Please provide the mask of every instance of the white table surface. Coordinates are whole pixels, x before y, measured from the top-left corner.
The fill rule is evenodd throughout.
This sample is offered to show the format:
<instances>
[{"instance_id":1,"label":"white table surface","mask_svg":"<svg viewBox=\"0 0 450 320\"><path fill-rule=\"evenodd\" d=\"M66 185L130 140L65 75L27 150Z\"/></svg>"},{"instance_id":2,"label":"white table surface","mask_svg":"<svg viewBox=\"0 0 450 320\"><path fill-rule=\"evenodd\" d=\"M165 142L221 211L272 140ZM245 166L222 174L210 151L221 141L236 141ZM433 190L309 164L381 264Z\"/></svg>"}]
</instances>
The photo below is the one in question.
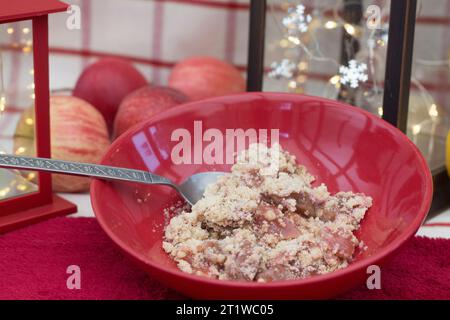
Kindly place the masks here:
<instances>
[{"instance_id":1,"label":"white table surface","mask_svg":"<svg viewBox=\"0 0 450 320\"><path fill-rule=\"evenodd\" d=\"M429 219L424 224L418 231L417 235L435 238L445 238L450 239L450 208ZM81 217L94 217L94 215L90 202L89 194L70 194L64 193L59 195L77 205L78 207L78 213L69 216L74 218Z\"/></svg>"}]
</instances>

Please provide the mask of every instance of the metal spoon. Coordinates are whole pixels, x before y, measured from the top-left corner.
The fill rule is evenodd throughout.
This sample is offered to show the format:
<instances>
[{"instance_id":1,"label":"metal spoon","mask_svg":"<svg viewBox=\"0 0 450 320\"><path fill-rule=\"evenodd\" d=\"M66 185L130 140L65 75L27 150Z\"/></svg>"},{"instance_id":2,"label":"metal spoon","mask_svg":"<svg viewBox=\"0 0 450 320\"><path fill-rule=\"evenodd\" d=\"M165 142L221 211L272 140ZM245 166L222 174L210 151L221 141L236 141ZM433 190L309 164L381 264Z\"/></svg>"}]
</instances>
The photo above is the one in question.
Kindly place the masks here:
<instances>
[{"instance_id":1,"label":"metal spoon","mask_svg":"<svg viewBox=\"0 0 450 320\"><path fill-rule=\"evenodd\" d=\"M222 172L203 172L192 175L181 184L177 185L167 178L144 171L110 166L82 163L42 158L16 156L14 155L0 154L0 167L19 169L35 170L61 174L84 176L109 180L115 180L136 182L150 184L166 185L174 188L191 206L203 197L206 186L216 181L218 177L226 173Z\"/></svg>"}]
</instances>

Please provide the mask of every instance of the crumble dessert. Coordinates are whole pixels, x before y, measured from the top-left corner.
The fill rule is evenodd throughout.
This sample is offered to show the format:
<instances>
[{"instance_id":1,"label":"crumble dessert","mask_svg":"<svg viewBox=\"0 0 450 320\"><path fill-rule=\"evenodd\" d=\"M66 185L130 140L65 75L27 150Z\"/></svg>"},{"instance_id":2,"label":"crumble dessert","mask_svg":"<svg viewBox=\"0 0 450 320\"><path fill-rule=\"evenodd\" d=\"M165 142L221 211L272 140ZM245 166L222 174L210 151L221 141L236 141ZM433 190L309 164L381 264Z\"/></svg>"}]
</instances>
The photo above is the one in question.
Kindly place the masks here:
<instances>
[{"instance_id":1,"label":"crumble dessert","mask_svg":"<svg viewBox=\"0 0 450 320\"><path fill-rule=\"evenodd\" d=\"M372 204L372 199L366 195L349 192L339 192L333 195L328 192L327 187L323 184L317 187L311 186L314 179L303 166L297 165L295 157L282 149L278 144L268 148L262 144L253 144L237 157L237 161L231 172L219 178L217 182L208 186L202 199L193 206L190 211L186 209L171 219L165 230L163 248L175 261L180 269L185 272L218 279L266 282L278 280L305 278L312 275L328 273L346 267L352 259L355 249L364 245L352 234L358 229L365 213ZM277 159L277 167L271 166L273 159Z\"/></svg>"}]
</instances>

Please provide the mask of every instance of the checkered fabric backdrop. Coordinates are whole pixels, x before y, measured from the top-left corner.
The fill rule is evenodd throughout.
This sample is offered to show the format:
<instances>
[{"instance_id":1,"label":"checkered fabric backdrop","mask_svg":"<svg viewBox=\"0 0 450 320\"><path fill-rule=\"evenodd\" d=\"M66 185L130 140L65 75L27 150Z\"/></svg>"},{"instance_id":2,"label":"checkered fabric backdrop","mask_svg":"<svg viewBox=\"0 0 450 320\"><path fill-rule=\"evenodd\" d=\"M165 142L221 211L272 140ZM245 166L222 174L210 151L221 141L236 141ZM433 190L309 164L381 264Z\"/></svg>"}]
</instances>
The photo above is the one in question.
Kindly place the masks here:
<instances>
[{"instance_id":1,"label":"checkered fabric backdrop","mask_svg":"<svg viewBox=\"0 0 450 320\"><path fill-rule=\"evenodd\" d=\"M67 13L54 14L50 16L50 86L52 90L72 88L84 67L95 59L107 55L118 56L132 60L148 79L157 84L165 84L172 66L181 59L196 55L210 55L227 61L236 65L244 72L247 58L248 38L248 18L249 0L67 0L68 3L79 6L81 10L81 30L69 30L66 26ZM422 3L416 31L415 58L434 60L448 59L450 46L450 0L430 0L418 2ZM450 88L448 67L421 67L418 71L418 77L436 100L450 112ZM28 85L30 79L26 77L29 67L25 62L23 55L15 55L10 68L4 72L9 91L22 90ZM269 15L267 19L267 36L266 65L279 58L280 51L270 49L275 40L280 38L280 32L273 17ZM325 63L323 68L317 67L308 79L309 86L307 93L318 93L323 85L334 73ZM331 39L319 39L323 51L333 59L339 60L340 48ZM0 136L11 135L14 125L14 120L4 118L0 120L1 129ZM335 0L302 0L307 7L330 5ZM265 90L284 90L287 88L274 80L265 80ZM9 113L20 113L20 109L28 105L20 105L15 108L7 108ZM383 7L389 4L383 0L372 0L364 2L381 4ZM286 1L282 0L270 0L269 4L275 5ZM337 38L339 34L329 33L325 36ZM10 64L4 62L5 68Z\"/></svg>"},{"instance_id":2,"label":"checkered fabric backdrop","mask_svg":"<svg viewBox=\"0 0 450 320\"><path fill-rule=\"evenodd\" d=\"M67 0L68 3L79 6L81 10L81 30L71 30L65 27L68 13L50 15L50 90L69 89L73 87L83 68L94 60L106 55L123 57L132 61L153 84L166 84L171 67L179 60L193 55L209 55L225 60L237 66L244 72L247 58L248 38L248 20L249 0ZM433 60L449 59L450 37L450 0L428 0L422 2L416 32L415 57ZM29 75L30 65L22 59L20 55L12 55L10 61L4 61L4 78L10 92L17 92L22 102L8 108L0 118L0 148L11 151L11 138L21 111L30 105L29 95L22 93L32 80ZM425 79L424 85L450 114L450 100L449 69L444 67L428 67L420 69L419 76ZM450 211L433 218L429 227L422 228L421 233L427 235L438 235L450 237ZM280 34L272 18L267 18L267 45L280 38ZM340 51L336 48L335 41L324 40L325 46L322 51L333 54L337 60ZM331 0L304 0L303 4L308 6L329 4ZM266 53L266 66L277 58L277 52L271 52L269 44ZM266 81L265 90L280 90L279 84L272 81ZM332 75L330 70L319 70L323 79L328 79ZM324 84L316 79L310 83L319 88ZM364 1L383 5L383 0ZM277 4L277 0L272 0L268 3Z\"/></svg>"}]
</instances>

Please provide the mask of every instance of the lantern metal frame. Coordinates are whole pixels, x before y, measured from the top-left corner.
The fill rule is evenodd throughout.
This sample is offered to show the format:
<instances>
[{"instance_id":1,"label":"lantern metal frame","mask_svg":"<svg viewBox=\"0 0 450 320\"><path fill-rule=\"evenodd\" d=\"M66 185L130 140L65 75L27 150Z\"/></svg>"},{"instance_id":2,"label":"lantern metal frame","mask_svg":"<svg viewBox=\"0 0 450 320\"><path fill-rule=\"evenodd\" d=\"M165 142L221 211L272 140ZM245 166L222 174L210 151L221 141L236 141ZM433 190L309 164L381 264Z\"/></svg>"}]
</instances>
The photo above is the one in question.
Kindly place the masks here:
<instances>
[{"instance_id":1,"label":"lantern metal frame","mask_svg":"<svg viewBox=\"0 0 450 320\"><path fill-rule=\"evenodd\" d=\"M67 11L69 5L57 0L42 0L38 1L28 0L0 1L0 24L31 20L32 24L35 95L35 133L36 157L51 158L50 131L49 86L49 55L48 32L48 14ZM48 173L38 172L38 191L0 201L0 232L4 232L51 217L73 213L77 211L76 206L52 193L51 175Z\"/></svg>"}]
</instances>

